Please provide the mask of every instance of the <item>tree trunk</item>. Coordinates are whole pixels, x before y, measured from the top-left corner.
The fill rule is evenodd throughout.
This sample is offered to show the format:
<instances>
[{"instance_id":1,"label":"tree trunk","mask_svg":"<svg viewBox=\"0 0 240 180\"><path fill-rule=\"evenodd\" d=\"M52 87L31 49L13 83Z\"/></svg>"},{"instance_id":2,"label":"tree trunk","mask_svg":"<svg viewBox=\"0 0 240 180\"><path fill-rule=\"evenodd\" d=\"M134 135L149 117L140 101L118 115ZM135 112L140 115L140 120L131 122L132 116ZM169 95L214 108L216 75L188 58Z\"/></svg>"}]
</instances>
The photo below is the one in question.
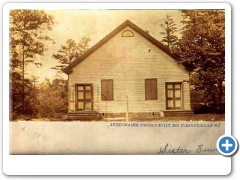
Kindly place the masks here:
<instances>
[{"instance_id":1,"label":"tree trunk","mask_svg":"<svg viewBox=\"0 0 240 180\"><path fill-rule=\"evenodd\" d=\"M24 80L25 76L24 78L25 70L25 31L26 27L25 27L26 25L24 21L23 37L22 52L22 113L25 114L25 94L24 87L25 85L24 82L25 84Z\"/></svg>"},{"instance_id":2,"label":"tree trunk","mask_svg":"<svg viewBox=\"0 0 240 180\"><path fill-rule=\"evenodd\" d=\"M24 41L26 40L23 40L23 45L22 50L23 48L22 61L22 112L24 115L25 111L25 103L24 105L25 99L25 95L24 92L25 94L24 89L24 72L25 74L24 70L25 66L24 68L25 63L24 58L25 58L24 55Z\"/></svg>"},{"instance_id":3,"label":"tree trunk","mask_svg":"<svg viewBox=\"0 0 240 180\"><path fill-rule=\"evenodd\" d=\"M218 96L217 103L221 103L222 101L223 91L222 87L223 89L222 85L222 81L218 83Z\"/></svg>"}]
</instances>

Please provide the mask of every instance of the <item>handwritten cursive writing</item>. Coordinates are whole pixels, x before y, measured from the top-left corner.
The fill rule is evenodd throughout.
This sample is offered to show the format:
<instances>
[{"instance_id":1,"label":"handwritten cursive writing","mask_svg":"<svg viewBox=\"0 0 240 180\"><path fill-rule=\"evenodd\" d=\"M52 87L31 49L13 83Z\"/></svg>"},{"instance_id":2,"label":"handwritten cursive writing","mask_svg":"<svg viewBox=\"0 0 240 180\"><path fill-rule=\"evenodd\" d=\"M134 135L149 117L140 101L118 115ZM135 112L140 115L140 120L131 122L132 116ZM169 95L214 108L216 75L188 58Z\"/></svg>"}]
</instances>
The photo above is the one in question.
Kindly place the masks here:
<instances>
[{"instance_id":1,"label":"handwritten cursive writing","mask_svg":"<svg viewBox=\"0 0 240 180\"><path fill-rule=\"evenodd\" d=\"M184 148L181 148L180 146L176 148L173 148L172 145L170 145L167 143L163 149L162 146L159 150L158 154L168 154L168 153L170 154L175 153L173 154L179 153L183 154L184 153L188 154L189 152L190 154L191 150L188 150Z\"/></svg>"},{"instance_id":2,"label":"handwritten cursive writing","mask_svg":"<svg viewBox=\"0 0 240 180\"><path fill-rule=\"evenodd\" d=\"M209 153L218 152L217 148L206 148L202 145L199 145L196 151L196 153Z\"/></svg>"},{"instance_id":3,"label":"handwritten cursive writing","mask_svg":"<svg viewBox=\"0 0 240 180\"><path fill-rule=\"evenodd\" d=\"M182 148L181 146L176 147L172 147L174 146L168 143L163 147L160 147L158 153L159 154L188 154L192 152L194 155L194 153L197 154L207 154L216 153L218 152L217 148L209 148L203 147L205 146L201 144L196 147L196 149L194 149L190 150L186 148Z\"/></svg>"}]
</instances>

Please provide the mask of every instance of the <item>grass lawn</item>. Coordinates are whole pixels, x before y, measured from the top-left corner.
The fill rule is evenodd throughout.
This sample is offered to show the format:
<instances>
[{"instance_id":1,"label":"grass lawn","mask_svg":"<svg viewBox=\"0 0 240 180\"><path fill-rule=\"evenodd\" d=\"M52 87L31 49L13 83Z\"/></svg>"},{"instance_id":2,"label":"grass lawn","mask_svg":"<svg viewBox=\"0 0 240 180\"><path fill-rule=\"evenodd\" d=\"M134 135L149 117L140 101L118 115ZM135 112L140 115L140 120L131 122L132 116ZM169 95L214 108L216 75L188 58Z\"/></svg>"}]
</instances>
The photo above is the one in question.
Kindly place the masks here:
<instances>
[{"instance_id":1,"label":"grass lawn","mask_svg":"<svg viewBox=\"0 0 240 180\"><path fill-rule=\"evenodd\" d=\"M193 114L195 115L181 116L167 117L151 118L146 119L146 118L141 120L141 119L139 120L135 119L131 119L134 121L151 120L168 121L225 121L225 114Z\"/></svg>"},{"instance_id":2,"label":"grass lawn","mask_svg":"<svg viewBox=\"0 0 240 180\"><path fill-rule=\"evenodd\" d=\"M183 116L165 117L150 117L148 118L144 117L140 117L130 118L129 121L136 121L134 122L143 121L183 121L225 121L225 114L195 114L193 115ZM12 121L38 121L36 122L43 121L63 121L67 122L72 121L80 121L78 120L67 120L65 116L64 118L48 118L34 119L36 118L30 119L20 118ZM91 120L81 120L84 121L126 121L126 118L124 117L121 117L117 118L107 118Z\"/></svg>"}]
</instances>

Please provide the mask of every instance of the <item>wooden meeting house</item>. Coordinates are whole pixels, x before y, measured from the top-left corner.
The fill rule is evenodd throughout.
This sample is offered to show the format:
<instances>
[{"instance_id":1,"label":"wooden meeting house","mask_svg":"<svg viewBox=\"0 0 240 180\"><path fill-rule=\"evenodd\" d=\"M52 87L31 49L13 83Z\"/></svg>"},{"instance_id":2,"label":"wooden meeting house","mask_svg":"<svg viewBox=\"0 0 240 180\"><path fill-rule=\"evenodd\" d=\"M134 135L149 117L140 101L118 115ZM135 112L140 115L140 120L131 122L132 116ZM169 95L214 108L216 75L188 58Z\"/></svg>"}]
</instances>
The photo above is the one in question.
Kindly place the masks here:
<instances>
[{"instance_id":1,"label":"wooden meeting house","mask_svg":"<svg viewBox=\"0 0 240 180\"><path fill-rule=\"evenodd\" d=\"M96 119L100 117L104 118L123 117L129 118L134 117L153 117L191 114L190 101L189 74L182 65L178 64L175 57L164 45L133 23L128 20L119 26L67 67L63 70L68 76L69 103L68 104L68 119Z\"/></svg>"}]
</instances>

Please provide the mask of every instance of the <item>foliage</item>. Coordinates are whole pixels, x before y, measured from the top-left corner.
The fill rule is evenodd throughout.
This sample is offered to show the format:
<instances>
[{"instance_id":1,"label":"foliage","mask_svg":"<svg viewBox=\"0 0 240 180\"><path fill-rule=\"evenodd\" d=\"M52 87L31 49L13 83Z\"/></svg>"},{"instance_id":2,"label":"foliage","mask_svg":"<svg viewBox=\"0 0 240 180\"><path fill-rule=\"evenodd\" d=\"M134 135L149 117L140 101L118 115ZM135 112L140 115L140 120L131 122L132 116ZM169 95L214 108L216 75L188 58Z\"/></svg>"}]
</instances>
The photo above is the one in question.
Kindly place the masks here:
<instances>
[{"instance_id":1,"label":"foliage","mask_svg":"<svg viewBox=\"0 0 240 180\"><path fill-rule=\"evenodd\" d=\"M38 88L37 98L36 107L38 112L37 116L40 118L46 117L51 118L56 118L61 117L67 113L68 100L67 81L68 80L60 79L55 79L52 81L48 80L50 79L45 79L45 81L40 84Z\"/></svg>"},{"instance_id":2,"label":"foliage","mask_svg":"<svg viewBox=\"0 0 240 180\"><path fill-rule=\"evenodd\" d=\"M21 99L22 95L22 90L21 85L22 81L21 76L18 72L10 72L10 90L11 88L10 95L10 101L11 107L10 105L11 111L12 112L19 113L21 110L21 102L20 104L19 99Z\"/></svg>"},{"instance_id":3,"label":"foliage","mask_svg":"<svg viewBox=\"0 0 240 180\"><path fill-rule=\"evenodd\" d=\"M188 66L188 70L192 72L191 75L191 83L195 86L196 90L204 90L204 94L208 101L215 102L221 102L224 92L225 70L225 17L224 11L218 10L183 10L182 12L184 17L183 24L185 25L182 37L179 43L178 42L179 53L178 53L182 63L186 66Z\"/></svg>"},{"instance_id":4,"label":"foliage","mask_svg":"<svg viewBox=\"0 0 240 180\"><path fill-rule=\"evenodd\" d=\"M45 49L43 42L43 40L52 40L48 36L44 36L42 32L45 29L51 30L51 26L53 25L53 17L48 15L42 10L11 10L10 13L10 25L9 23L10 31L10 76L12 79L10 82L11 91L11 95L14 99L13 107L12 108L13 110L17 109L19 112L19 108L21 105L22 113L25 113L25 101L30 98L26 96L27 84L24 83L29 80L25 76L25 68L28 63L32 63L38 66L42 64L35 61L34 56L37 54L42 54Z\"/></svg>"},{"instance_id":5,"label":"foliage","mask_svg":"<svg viewBox=\"0 0 240 180\"><path fill-rule=\"evenodd\" d=\"M191 99L191 103L206 103L208 102L205 102L204 93L204 91L202 90L196 90L192 88L190 89Z\"/></svg>"},{"instance_id":6,"label":"foliage","mask_svg":"<svg viewBox=\"0 0 240 180\"><path fill-rule=\"evenodd\" d=\"M10 82L10 90L11 88L10 95L10 102L11 106L10 107L11 112L15 113L16 114L22 114L22 112L21 101L20 102L19 99L21 100L22 95L22 78L20 74L16 72L12 72L14 73L11 73ZM35 94L36 94L36 90L33 81L33 79L27 78L25 78L24 81L25 89L24 87L25 106L25 110L24 114L33 116L32 115L34 114L34 106L33 106Z\"/></svg>"},{"instance_id":7,"label":"foliage","mask_svg":"<svg viewBox=\"0 0 240 180\"><path fill-rule=\"evenodd\" d=\"M44 50L44 45L42 40L52 40L47 36L42 35L42 31L45 29L51 30L51 26L53 25L53 17L48 15L42 10L11 10L10 13L10 55L11 59L10 63L12 68L19 68L19 67L23 68L24 64L30 62L39 65L39 63L34 62L34 55L38 54L42 54Z\"/></svg>"},{"instance_id":8,"label":"foliage","mask_svg":"<svg viewBox=\"0 0 240 180\"><path fill-rule=\"evenodd\" d=\"M58 60L60 65L58 65L52 68L58 70L60 73L65 68L71 63L81 56L81 55L87 51L89 46L90 38L84 37L82 37L78 43L74 40L73 39L69 39L66 41L66 45L62 45L61 47L56 54L53 54L53 58Z\"/></svg>"},{"instance_id":9,"label":"foliage","mask_svg":"<svg viewBox=\"0 0 240 180\"><path fill-rule=\"evenodd\" d=\"M161 26L163 30L163 31L159 33L163 35L164 35L164 36L161 42L171 51L173 51L178 40L178 37L174 34L177 32L177 28L176 25L170 15L167 15L165 19L163 19L163 22L165 23L161 23L160 26Z\"/></svg>"}]
</instances>

